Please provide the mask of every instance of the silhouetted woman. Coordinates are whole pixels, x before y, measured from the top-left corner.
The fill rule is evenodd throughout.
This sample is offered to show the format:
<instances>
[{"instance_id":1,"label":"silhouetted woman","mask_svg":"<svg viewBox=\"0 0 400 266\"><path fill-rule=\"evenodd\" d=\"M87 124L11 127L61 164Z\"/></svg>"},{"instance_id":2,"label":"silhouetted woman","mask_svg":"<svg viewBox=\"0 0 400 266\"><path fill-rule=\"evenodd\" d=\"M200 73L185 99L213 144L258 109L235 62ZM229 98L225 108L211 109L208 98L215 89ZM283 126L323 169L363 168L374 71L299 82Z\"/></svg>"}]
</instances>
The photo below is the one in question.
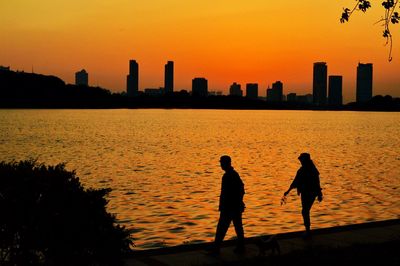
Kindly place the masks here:
<instances>
[{"instance_id":1,"label":"silhouetted woman","mask_svg":"<svg viewBox=\"0 0 400 266\"><path fill-rule=\"evenodd\" d=\"M319 172L310 157L310 153L303 153L297 158L301 161L301 166L288 190L284 194L286 197L293 188L297 188L298 195L301 195L302 213L304 224L306 230L305 237L310 237L310 228L311 224L310 219L310 211L316 197L320 203L323 197L320 185Z\"/></svg>"}]
</instances>

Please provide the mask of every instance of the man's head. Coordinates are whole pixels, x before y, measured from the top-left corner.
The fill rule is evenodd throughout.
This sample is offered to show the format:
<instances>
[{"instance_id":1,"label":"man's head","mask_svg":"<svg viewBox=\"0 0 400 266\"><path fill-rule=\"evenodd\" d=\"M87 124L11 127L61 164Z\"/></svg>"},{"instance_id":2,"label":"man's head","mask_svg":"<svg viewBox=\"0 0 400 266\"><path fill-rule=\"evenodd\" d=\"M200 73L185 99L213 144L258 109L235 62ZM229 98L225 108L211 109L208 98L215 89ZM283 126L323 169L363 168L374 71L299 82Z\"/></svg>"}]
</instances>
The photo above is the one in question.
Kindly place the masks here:
<instances>
[{"instance_id":1,"label":"man's head","mask_svg":"<svg viewBox=\"0 0 400 266\"><path fill-rule=\"evenodd\" d=\"M229 169L231 166L231 160L230 156L226 155L224 155L220 157L220 164L222 169L225 170Z\"/></svg>"}]
</instances>

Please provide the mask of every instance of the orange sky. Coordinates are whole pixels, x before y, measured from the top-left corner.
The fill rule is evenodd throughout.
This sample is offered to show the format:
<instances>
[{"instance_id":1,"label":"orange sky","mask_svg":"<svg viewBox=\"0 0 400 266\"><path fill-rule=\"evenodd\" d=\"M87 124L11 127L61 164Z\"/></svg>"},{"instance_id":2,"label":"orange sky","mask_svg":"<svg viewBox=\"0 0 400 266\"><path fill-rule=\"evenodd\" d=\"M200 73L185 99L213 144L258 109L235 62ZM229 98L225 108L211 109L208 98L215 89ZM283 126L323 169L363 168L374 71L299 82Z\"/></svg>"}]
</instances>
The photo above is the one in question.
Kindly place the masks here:
<instances>
[{"instance_id":1,"label":"orange sky","mask_svg":"<svg viewBox=\"0 0 400 266\"><path fill-rule=\"evenodd\" d=\"M15 70L31 71L33 65L34 72L59 76L69 83L74 83L74 73L84 67L89 73L89 83L116 91L124 91L129 59L136 59L140 65L140 89L163 86L164 65L168 59L175 61L175 90L191 89L191 78L204 76L209 80L209 90L219 90L227 92L230 84L235 81L243 84L253 82L259 83L259 94L263 96L268 85L279 79L284 83L284 92L311 93L313 61L327 61L329 75L344 75L344 102L354 100L357 62L374 63L374 94L389 94L400 97L400 32L398 27L393 27L394 36L393 61L388 63L388 47L384 46L385 40L381 37L382 27L373 24L384 14L379 1L373 1L374 8L364 14L359 13L352 17L350 23L339 24L342 7L350 7L355 1L351 0L323 1L313 0L289 1L249 0L204 0L200 1L166 0L108 0L60 0L56 1L42 0L0 1L0 65L9 66Z\"/></svg>"}]
</instances>

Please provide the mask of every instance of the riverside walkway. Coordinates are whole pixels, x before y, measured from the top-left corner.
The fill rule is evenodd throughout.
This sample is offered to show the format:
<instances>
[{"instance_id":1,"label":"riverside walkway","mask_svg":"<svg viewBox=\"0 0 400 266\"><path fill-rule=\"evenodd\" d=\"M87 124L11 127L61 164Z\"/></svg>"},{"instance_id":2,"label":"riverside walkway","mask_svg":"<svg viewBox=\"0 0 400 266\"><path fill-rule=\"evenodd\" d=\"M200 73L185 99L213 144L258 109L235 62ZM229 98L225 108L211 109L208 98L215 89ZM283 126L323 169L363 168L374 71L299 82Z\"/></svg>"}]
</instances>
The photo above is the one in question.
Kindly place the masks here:
<instances>
[{"instance_id":1,"label":"riverside walkway","mask_svg":"<svg viewBox=\"0 0 400 266\"><path fill-rule=\"evenodd\" d=\"M235 242L230 240L224 242L220 255L210 255L204 250L212 244L210 243L195 244L149 250L137 251L133 252L132 257L126 260L126 266L147 266L152 265L156 266L175 265L173 266L186 265L190 266L199 265L256 265L260 264L267 265L281 265L278 259L294 255L294 261L298 255L311 252L315 253L322 252L327 252L336 257L335 252L345 249L350 249L346 256L353 255L352 249L356 248L363 245L384 245L387 243L395 243L396 249L400 242L400 219L391 220L343 226L313 230L312 238L308 239L302 239L302 232L294 232L275 235L275 238L279 243L281 254L273 253L268 249L263 256L260 256L258 247L256 244L259 240L258 236L246 239L246 253L239 255L233 253ZM385 255L378 259L383 259L391 265L398 265L400 255L396 255L396 259ZM274 258L273 263L268 263L270 258ZM395 254L400 253L400 248L398 252L394 251ZM376 250L372 248L372 253ZM377 252L375 256L380 256ZM374 259L374 254L370 254Z\"/></svg>"}]
</instances>

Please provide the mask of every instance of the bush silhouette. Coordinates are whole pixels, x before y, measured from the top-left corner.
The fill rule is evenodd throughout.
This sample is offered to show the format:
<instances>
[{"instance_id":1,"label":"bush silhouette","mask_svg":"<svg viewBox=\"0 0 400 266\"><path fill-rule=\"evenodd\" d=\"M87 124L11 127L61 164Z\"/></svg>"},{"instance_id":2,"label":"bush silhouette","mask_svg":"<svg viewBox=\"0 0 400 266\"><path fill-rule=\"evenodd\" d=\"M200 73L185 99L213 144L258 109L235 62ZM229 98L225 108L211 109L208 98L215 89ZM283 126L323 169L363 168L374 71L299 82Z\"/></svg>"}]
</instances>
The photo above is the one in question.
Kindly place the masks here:
<instances>
[{"instance_id":1,"label":"bush silhouette","mask_svg":"<svg viewBox=\"0 0 400 266\"><path fill-rule=\"evenodd\" d=\"M129 233L124 227L117 225L115 217L106 211L107 200L105 198L111 189L84 189L74 171L67 171L63 163L50 167L32 160L8 163L0 161L0 265L116 265L121 264L124 253L130 250L131 241Z\"/></svg>"}]
</instances>

